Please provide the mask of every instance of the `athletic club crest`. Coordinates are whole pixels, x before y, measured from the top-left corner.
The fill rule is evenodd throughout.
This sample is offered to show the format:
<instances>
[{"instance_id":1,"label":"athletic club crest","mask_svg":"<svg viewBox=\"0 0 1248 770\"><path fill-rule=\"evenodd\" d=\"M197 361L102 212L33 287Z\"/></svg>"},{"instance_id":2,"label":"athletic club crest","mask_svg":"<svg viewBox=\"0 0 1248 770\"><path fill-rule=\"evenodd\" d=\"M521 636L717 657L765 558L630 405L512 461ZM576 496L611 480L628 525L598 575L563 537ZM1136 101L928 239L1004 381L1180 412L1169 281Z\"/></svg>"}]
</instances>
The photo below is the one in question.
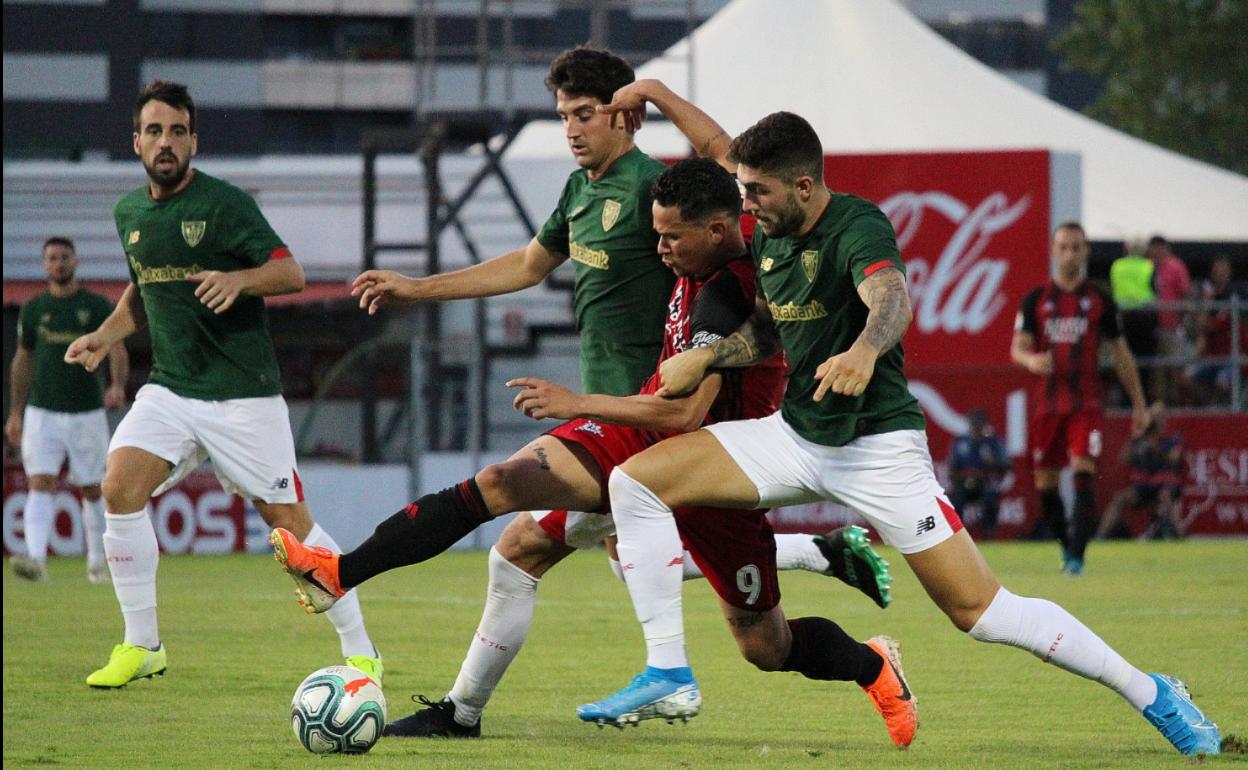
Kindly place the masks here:
<instances>
[{"instance_id":1,"label":"athletic club crest","mask_svg":"<svg viewBox=\"0 0 1248 770\"><path fill-rule=\"evenodd\" d=\"M188 221L184 220L181 224L181 233L186 243L193 248L201 242L206 230L206 221Z\"/></svg>"},{"instance_id":2,"label":"athletic club crest","mask_svg":"<svg viewBox=\"0 0 1248 770\"><path fill-rule=\"evenodd\" d=\"M809 282L813 283L818 268L819 258L819 252L815 250L802 251L800 258L803 271Z\"/></svg>"},{"instance_id":3,"label":"athletic club crest","mask_svg":"<svg viewBox=\"0 0 1248 770\"><path fill-rule=\"evenodd\" d=\"M616 223L620 215L622 207L620 203L613 200L608 199L604 201L601 222L603 231L607 233Z\"/></svg>"},{"instance_id":4,"label":"athletic club crest","mask_svg":"<svg viewBox=\"0 0 1248 770\"><path fill-rule=\"evenodd\" d=\"M80 327L85 327L90 319L90 310L85 308L79 308L76 312L77 319Z\"/></svg>"}]
</instances>

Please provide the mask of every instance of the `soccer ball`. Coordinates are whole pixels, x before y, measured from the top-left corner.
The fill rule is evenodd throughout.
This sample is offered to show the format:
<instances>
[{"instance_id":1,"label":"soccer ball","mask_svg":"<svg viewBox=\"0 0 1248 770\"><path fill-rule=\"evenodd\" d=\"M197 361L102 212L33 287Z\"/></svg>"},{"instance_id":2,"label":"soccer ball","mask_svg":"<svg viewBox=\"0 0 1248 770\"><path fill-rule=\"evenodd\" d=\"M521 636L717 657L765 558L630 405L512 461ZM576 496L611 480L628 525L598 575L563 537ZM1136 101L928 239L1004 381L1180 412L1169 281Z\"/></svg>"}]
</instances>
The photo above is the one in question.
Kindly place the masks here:
<instances>
[{"instance_id":1,"label":"soccer ball","mask_svg":"<svg viewBox=\"0 0 1248 770\"><path fill-rule=\"evenodd\" d=\"M291 719L293 731L305 748L315 754L338 753L365 753L379 740L386 718L386 704L382 688L365 673L355 668L339 665L319 669L304 679L295 692L291 704Z\"/></svg>"}]
</instances>

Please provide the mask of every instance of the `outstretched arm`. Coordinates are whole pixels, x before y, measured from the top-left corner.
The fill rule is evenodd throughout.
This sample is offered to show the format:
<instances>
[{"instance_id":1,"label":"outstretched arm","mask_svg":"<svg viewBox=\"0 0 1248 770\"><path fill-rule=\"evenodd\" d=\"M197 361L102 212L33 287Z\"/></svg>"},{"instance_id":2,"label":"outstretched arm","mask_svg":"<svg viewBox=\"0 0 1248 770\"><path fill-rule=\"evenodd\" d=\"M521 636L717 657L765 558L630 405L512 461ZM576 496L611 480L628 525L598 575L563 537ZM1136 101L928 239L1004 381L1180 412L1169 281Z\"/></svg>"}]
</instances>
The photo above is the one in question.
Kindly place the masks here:
<instances>
[{"instance_id":1,"label":"outstretched arm","mask_svg":"<svg viewBox=\"0 0 1248 770\"><path fill-rule=\"evenodd\" d=\"M814 401L820 401L828 391L853 397L861 395L872 377L877 359L901 340L912 319L912 313L904 275L898 268L889 266L872 273L857 286L858 294L869 310L863 330L849 349L828 359L816 369L815 377L821 381L813 396Z\"/></svg>"},{"instance_id":2,"label":"outstretched arm","mask_svg":"<svg viewBox=\"0 0 1248 770\"><path fill-rule=\"evenodd\" d=\"M508 382L507 386L521 389L512 402L516 409L535 419L555 418L563 420L581 418L665 433L683 433L699 429L721 388L721 376L713 373L704 379L690 396L674 399L663 398L656 395L639 395L620 397L598 394L578 394L557 383L535 378L518 378Z\"/></svg>"},{"instance_id":3,"label":"outstretched arm","mask_svg":"<svg viewBox=\"0 0 1248 770\"><path fill-rule=\"evenodd\" d=\"M781 344L766 300L760 296L755 298L755 306L749 317L734 333L709 345L685 351L662 362L659 368L661 387L657 395L667 398L681 396L694 390L703 379L708 368L730 368L747 367L765 360L780 350Z\"/></svg>"},{"instance_id":4,"label":"outstretched arm","mask_svg":"<svg viewBox=\"0 0 1248 770\"><path fill-rule=\"evenodd\" d=\"M684 134L698 156L713 158L729 171L735 173L737 164L729 162L727 158L732 139L723 128L702 110L673 92L659 80L643 78L616 91L610 104L598 106L598 111L612 115L613 127L616 115L621 116L627 128L634 131L640 128L644 119L646 102L653 104Z\"/></svg>"},{"instance_id":5,"label":"outstretched arm","mask_svg":"<svg viewBox=\"0 0 1248 770\"><path fill-rule=\"evenodd\" d=\"M1151 419L1145 400L1137 366L1134 357L1124 336L1119 336L1110 342L1111 357L1115 371L1132 405L1132 421L1133 435L1140 435L1147 427Z\"/></svg>"},{"instance_id":6,"label":"outstretched arm","mask_svg":"<svg viewBox=\"0 0 1248 770\"><path fill-rule=\"evenodd\" d=\"M383 305L399 305L469 298L488 297L515 292L538 284L566 259L566 255L550 252L535 237L525 248L512 251L476 265L456 271L423 277L408 277L390 270L372 270L362 273L353 282L351 295L359 298L360 308L372 315Z\"/></svg>"}]
</instances>

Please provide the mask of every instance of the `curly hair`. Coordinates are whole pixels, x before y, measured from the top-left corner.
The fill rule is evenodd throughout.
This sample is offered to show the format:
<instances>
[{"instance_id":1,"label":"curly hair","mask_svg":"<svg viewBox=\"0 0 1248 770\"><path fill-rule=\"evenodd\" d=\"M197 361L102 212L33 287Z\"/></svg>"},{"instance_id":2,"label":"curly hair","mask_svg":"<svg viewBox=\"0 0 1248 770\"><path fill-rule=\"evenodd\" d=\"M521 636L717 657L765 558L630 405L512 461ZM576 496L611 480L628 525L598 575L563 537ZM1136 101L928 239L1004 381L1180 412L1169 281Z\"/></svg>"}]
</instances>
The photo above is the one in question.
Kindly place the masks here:
<instances>
[{"instance_id":1,"label":"curly hair","mask_svg":"<svg viewBox=\"0 0 1248 770\"><path fill-rule=\"evenodd\" d=\"M791 112L777 112L763 118L733 140L729 150L729 157L733 162L750 167L792 183L801 176L810 176L817 182L823 181L823 149L817 134L806 120Z\"/></svg>"},{"instance_id":2,"label":"curly hair","mask_svg":"<svg viewBox=\"0 0 1248 770\"><path fill-rule=\"evenodd\" d=\"M606 104L611 101L615 91L633 82L635 77L632 67L624 60L610 51L586 46L579 46L562 52L551 64L545 82L546 88L553 94L560 92L572 97L591 96Z\"/></svg>"},{"instance_id":3,"label":"curly hair","mask_svg":"<svg viewBox=\"0 0 1248 770\"><path fill-rule=\"evenodd\" d=\"M702 221L715 214L723 214L736 218L740 213L741 197L735 178L714 160L709 158L693 158L680 161L664 171L653 183L651 193L653 200L662 206L677 206L682 220L689 222Z\"/></svg>"},{"instance_id":4,"label":"curly hair","mask_svg":"<svg viewBox=\"0 0 1248 770\"><path fill-rule=\"evenodd\" d=\"M179 110L186 110L189 114L189 133L195 133L196 109L186 85L169 81L155 80L145 86L136 100L133 112L133 121L135 130L140 131L140 114L144 106L150 101L159 101Z\"/></svg>"}]
</instances>

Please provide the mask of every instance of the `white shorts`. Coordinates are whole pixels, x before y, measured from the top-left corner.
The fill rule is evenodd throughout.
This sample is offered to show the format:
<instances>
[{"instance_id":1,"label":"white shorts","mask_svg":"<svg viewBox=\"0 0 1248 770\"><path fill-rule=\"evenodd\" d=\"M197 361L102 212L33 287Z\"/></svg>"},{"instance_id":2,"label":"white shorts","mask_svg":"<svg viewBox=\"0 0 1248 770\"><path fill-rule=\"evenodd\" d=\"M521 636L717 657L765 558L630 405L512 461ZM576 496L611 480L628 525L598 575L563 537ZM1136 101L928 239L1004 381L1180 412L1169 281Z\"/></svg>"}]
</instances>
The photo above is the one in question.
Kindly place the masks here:
<instances>
[{"instance_id":1,"label":"white shorts","mask_svg":"<svg viewBox=\"0 0 1248 770\"><path fill-rule=\"evenodd\" d=\"M83 412L56 412L27 404L24 411L21 452L24 469L27 476L38 475L58 476L67 458L69 462L68 481L75 486L92 486L100 483L105 473L107 452L109 444L109 429L105 411L100 409Z\"/></svg>"},{"instance_id":2,"label":"white shorts","mask_svg":"<svg viewBox=\"0 0 1248 770\"><path fill-rule=\"evenodd\" d=\"M170 476L152 495L157 495L170 488L206 460L212 460L214 472L226 491L249 499L272 503L303 502L302 486L297 472L294 446L286 403L281 396L212 401L184 398L159 385L148 383L141 388L130 411L119 425L109 447L109 453L123 447L136 447L162 458L174 466Z\"/></svg>"},{"instance_id":3,"label":"white shorts","mask_svg":"<svg viewBox=\"0 0 1248 770\"><path fill-rule=\"evenodd\" d=\"M759 508L827 500L840 503L861 513L878 531L884 542L905 553L916 553L935 546L963 528L961 522L934 475L924 431L904 430L864 436L838 448L809 442L798 435L777 412L766 418L712 424L707 427L758 489Z\"/></svg>"}]
</instances>

